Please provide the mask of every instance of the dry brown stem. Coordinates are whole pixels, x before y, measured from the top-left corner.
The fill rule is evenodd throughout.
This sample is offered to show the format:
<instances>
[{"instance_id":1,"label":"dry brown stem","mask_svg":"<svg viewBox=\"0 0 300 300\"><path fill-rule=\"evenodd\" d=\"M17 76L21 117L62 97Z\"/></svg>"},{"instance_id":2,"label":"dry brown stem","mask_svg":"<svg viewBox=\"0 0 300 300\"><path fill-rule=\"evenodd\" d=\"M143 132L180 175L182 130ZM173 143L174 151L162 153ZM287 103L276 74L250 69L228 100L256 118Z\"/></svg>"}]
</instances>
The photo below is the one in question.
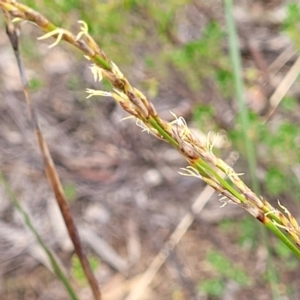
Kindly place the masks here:
<instances>
[{"instance_id":1,"label":"dry brown stem","mask_svg":"<svg viewBox=\"0 0 300 300\"><path fill-rule=\"evenodd\" d=\"M23 84L23 88L24 94L28 107L35 131L37 141L43 160L48 181L53 191L67 228L70 237L73 243L75 251L81 264L86 277L91 287L95 300L101 300L101 295L97 281L93 274L87 258L84 251L78 232L63 190L61 182L46 142L39 127L38 120L35 110L30 98L29 93L28 86L26 78L21 59L20 59L18 43L18 34L15 27L7 18L7 32L16 56L20 74Z\"/></svg>"}]
</instances>

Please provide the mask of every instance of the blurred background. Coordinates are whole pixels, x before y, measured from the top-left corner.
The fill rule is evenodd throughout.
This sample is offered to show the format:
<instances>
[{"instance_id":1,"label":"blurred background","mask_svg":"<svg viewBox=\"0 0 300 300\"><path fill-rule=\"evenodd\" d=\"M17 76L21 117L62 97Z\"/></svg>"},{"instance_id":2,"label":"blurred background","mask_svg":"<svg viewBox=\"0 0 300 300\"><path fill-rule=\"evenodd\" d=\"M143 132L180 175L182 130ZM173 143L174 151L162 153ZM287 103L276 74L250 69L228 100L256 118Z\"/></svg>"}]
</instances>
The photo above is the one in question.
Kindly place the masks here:
<instances>
[{"instance_id":1,"label":"blurred background","mask_svg":"<svg viewBox=\"0 0 300 300\"><path fill-rule=\"evenodd\" d=\"M79 32L78 20L84 20L89 26L90 32L111 60L115 62L134 86L143 91L154 104L162 118L170 121L174 119L170 111L186 119L190 127L202 137L219 135L214 148L215 154L226 160L233 150L239 152L239 158L234 167L238 173L245 173L242 178L251 186L244 140L246 133L255 142L257 159L257 175L263 196L276 206L278 198L295 216L299 218L300 176L299 82L297 78L300 69L297 51L300 44L300 8L297 1L263 0L234 1L234 17L238 31L243 70L242 76L245 86L244 96L250 111L250 129L245 133L239 121L233 70L230 58L223 1L185 0L148 1L144 0L89 0L46 0L22 1L42 13L54 23L75 33ZM142 131L132 120L121 120L128 115L109 98L86 98L86 88L109 90L107 82L95 83L87 61L78 50L63 42L53 48L48 48L52 40L36 41L43 32L28 22L22 22L21 51L30 85L32 100L36 107L41 127L62 180L65 192L105 300L125 300L129 292L137 288L140 278L205 187L199 179L181 176L177 172L187 164L182 157L168 145ZM271 234L264 232L258 222L239 208L229 204L220 209L219 195L215 194L194 221L159 270L141 299L173 300L196 299L300 299L299 276L299 262L287 248ZM4 18L0 20L0 168L19 200L31 217L38 230L72 278L72 284L82 299L91 299L90 291L68 237L52 192L49 188L22 92L22 87L14 55L5 33ZM46 257L8 198L4 188L0 184L0 298L5 300L26 299L69 299L64 288L51 271Z\"/></svg>"}]
</instances>

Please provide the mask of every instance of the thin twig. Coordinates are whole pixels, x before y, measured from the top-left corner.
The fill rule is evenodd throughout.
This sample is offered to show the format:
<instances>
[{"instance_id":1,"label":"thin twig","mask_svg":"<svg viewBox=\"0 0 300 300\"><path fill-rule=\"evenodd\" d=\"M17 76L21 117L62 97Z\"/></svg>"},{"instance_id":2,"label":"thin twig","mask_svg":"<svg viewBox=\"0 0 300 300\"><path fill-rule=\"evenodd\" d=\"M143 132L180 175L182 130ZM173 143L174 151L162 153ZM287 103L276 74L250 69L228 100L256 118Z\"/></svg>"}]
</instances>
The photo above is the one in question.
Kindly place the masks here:
<instances>
[{"instance_id":1,"label":"thin twig","mask_svg":"<svg viewBox=\"0 0 300 300\"><path fill-rule=\"evenodd\" d=\"M23 85L23 90L33 124L39 148L43 158L46 174L50 185L54 193L66 225L70 237L73 243L75 251L79 259L86 277L93 292L95 300L101 300L101 295L96 278L93 274L87 258L84 252L84 250L67 201L65 196L59 176L56 169L48 147L46 142L39 127L37 114L29 96L29 90L28 83L19 51L18 38L18 33L15 26L8 19L7 29L6 31L12 45L17 60L19 71Z\"/></svg>"},{"instance_id":2,"label":"thin twig","mask_svg":"<svg viewBox=\"0 0 300 300\"><path fill-rule=\"evenodd\" d=\"M280 83L270 98L269 102L271 107L268 113L266 119L265 123L266 122L271 118L277 108L284 97L296 80L300 72L300 56L299 56L296 61L291 68L284 78Z\"/></svg>"},{"instance_id":3,"label":"thin twig","mask_svg":"<svg viewBox=\"0 0 300 300\"><path fill-rule=\"evenodd\" d=\"M277 56L276 59L272 62L268 68L268 72L273 74L274 75L293 57L297 52L297 51L292 44L291 46L288 47Z\"/></svg>"}]
</instances>

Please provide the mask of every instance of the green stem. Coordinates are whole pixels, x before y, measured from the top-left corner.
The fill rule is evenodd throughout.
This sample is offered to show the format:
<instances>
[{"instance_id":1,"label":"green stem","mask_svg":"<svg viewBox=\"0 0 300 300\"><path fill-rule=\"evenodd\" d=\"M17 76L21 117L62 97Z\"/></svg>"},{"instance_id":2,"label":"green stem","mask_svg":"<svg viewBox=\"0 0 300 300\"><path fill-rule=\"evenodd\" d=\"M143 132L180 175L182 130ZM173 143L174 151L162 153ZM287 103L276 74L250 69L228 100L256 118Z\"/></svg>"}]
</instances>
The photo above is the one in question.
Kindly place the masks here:
<instances>
[{"instance_id":1,"label":"green stem","mask_svg":"<svg viewBox=\"0 0 300 300\"><path fill-rule=\"evenodd\" d=\"M245 102L244 95L244 87L242 73L241 55L240 54L236 28L233 15L232 8L232 0L224 0L225 4L225 9L229 38L230 54L233 66L234 75L236 92L240 114L241 124L244 132L243 136L246 149L247 157L252 183L253 190L260 195L259 186L256 174L257 165L256 160L255 148L251 138L248 137L250 124L249 119L249 115L247 107Z\"/></svg>"},{"instance_id":2,"label":"green stem","mask_svg":"<svg viewBox=\"0 0 300 300\"><path fill-rule=\"evenodd\" d=\"M282 225L282 222L279 217L275 216L277 215L275 214L271 211L269 209L267 206L263 206L262 209L263 210L266 215L267 213L268 218L272 220L277 221L275 222Z\"/></svg>"},{"instance_id":3,"label":"green stem","mask_svg":"<svg viewBox=\"0 0 300 300\"><path fill-rule=\"evenodd\" d=\"M175 148L178 149L178 144L166 131L163 127L155 118L151 117L150 116L149 122L153 128L157 130L163 137L166 140Z\"/></svg>"},{"instance_id":4,"label":"green stem","mask_svg":"<svg viewBox=\"0 0 300 300\"><path fill-rule=\"evenodd\" d=\"M197 170L201 169L205 169L206 170L213 175L209 176L217 179L222 186L234 196L242 202L240 203L245 203L248 201L225 180L211 167L204 161L201 159L194 164Z\"/></svg>"},{"instance_id":5,"label":"green stem","mask_svg":"<svg viewBox=\"0 0 300 300\"><path fill-rule=\"evenodd\" d=\"M13 204L22 216L25 223L34 235L42 248L47 255L50 261L52 266L55 273L64 285L70 296L72 300L79 300L78 296L76 294L70 284L68 280L65 276L63 272L60 268L58 263L57 263L55 258L40 236L36 229L31 221L29 216L22 207L17 198L10 188L10 187L7 181L3 175L1 171L0 172L0 180L4 186L5 190Z\"/></svg>"},{"instance_id":6,"label":"green stem","mask_svg":"<svg viewBox=\"0 0 300 300\"><path fill-rule=\"evenodd\" d=\"M246 203L247 201L244 197L229 184L211 167L204 161L200 158L194 165L201 175L211 178L216 178L222 186L226 189L243 203ZM178 143L171 137L157 120L152 117L150 117L149 122L164 138L166 140L174 147L178 150ZM207 173L207 170L211 175L212 173L212 176ZM204 172L205 174L202 173Z\"/></svg>"},{"instance_id":7,"label":"green stem","mask_svg":"<svg viewBox=\"0 0 300 300\"><path fill-rule=\"evenodd\" d=\"M300 249L280 230L270 219L266 219L268 220L263 224L274 233L289 249L300 259Z\"/></svg>"}]
</instances>

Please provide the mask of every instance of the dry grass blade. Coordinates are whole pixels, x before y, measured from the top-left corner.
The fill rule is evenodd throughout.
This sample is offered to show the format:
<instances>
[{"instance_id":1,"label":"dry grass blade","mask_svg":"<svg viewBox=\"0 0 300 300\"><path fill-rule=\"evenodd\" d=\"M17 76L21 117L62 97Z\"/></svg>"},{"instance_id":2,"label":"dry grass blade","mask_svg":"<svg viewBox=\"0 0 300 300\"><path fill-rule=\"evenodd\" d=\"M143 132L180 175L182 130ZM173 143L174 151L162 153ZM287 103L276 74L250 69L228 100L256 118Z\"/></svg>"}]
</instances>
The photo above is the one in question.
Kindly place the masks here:
<instances>
[{"instance_id":1,"label":"dry grass blade","mask_svg":"<svg viewBox=\"0 0 300 300\"><path fill-rule=\"evenodd\" d=\"M38 145L44 162L45 170L49 183L54 193L66 225L70 237L74 245L75 251L79 259L86 277L92 290L95 300L101 300L101 295L97 281L92 271L85 253L76 227L68 204L63 190L61 182L46 142L39 127L38 120L34 107L29 96L28 85L23 66L19 53L18 34L16 27L12 24L11 20L7 17L7 33L15 53L17 59L20 75L22 80L25 98L28 106L35 131Z\"/></svg>"},{"instance_id":2,"label":"dry grass blade","mask_svg":"<svg viewBox=\"0 0 300 300\"><path fill-rule=\"evenodd\" d=\"M95 299L100 300L101 296L97 280L93 274L87 258L84 251L78 232L76 227L68 204L63 191L61 183L54 164L47 145L45 141L39 128L36 128L36 134L38 142L43 158L45 166L45 170L47 175L48 180L51 186L54 193L62 214L69 234L74 246L75 251L79 259L86 277L87 278L93 292Z\"/></svg>"},{"instance_id":3,"label":"dry grass blade","mask_svg":"<svg viewBox=\"0 0 300 300\"><path fill-rule=\"evenodd\" d=\"M291 68L284 78L278 86L270 98L270 110L267 116L266 120L269 120L272 116L280 103L297 78L300 72L300 57L298 57L296 61Z\"/></svg>"},{"instance_id":4,"label":"dry grass blade","mask_svg":"<svg viewBox=\"0 0 300 300\"><path fill-rule=\"evenodd\" d=\"M295 46L290 46L284 50L270 65L267 70L268 72L273 74L274 75L289 61L292 57L296 55L297 51L294 47Z\"/></svg>"}]
</instances>

